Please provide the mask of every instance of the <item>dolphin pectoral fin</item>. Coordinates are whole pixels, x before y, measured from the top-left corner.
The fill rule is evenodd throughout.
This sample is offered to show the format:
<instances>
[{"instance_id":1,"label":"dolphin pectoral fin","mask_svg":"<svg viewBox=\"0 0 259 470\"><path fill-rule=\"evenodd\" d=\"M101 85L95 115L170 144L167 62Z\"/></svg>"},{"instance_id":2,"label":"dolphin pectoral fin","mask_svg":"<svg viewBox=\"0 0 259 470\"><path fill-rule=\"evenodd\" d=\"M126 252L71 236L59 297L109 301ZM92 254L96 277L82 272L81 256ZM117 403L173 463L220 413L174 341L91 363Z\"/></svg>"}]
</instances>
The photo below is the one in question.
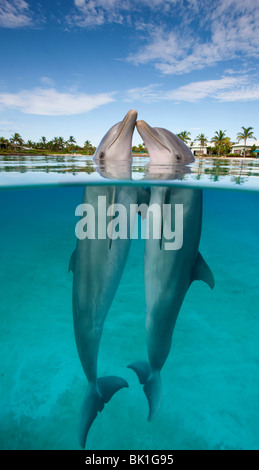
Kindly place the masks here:
<instances>
[{"instance_id":1,"label":"dolphin pectoral fin","mask_svg":"<svg viewBox=\"0 0 259 470\"><path fill-rule=\"evenodd\" d=\"M210 288L213 289L215 285L215 282L213 274L211 270L205 261L200 253L201 252L198 252L191 282L198 280L205 281L203 282L207 283Z\"/></svg>"},{"instance_id":2,"label":"dolphin pectoral fin","mask_svg":"<svg viewBox=\"0 0 259 470\"><path fill-rule=\"evenodd\" d=\"M161 385L160 372L158 371L152 373L149 363L144 361L140 361L129 365L128 368L131 368L137 374L140 384L144 385L143 389L148 401L149 406L149 410L148 421L151 421L157 413L159 409L161 401Z\"/></svg>"},{"instance_id":3,"label":"dolphin pectoral fin","mask_svg":"<svg viewBox=\"0 0 259 470\"><path fill-rule=\"evenodd\" d=\"M131 369L137 374L140 384L145 384L148 379L149 376L151 371L149 363L146 361L138 361L126 366Z\"/></svg>"},{"instance_id":4,"label":"dolphin pectoral fin","mask_svg":"<svg viewBox=\"0 0 259 470\"><path fill-rule=\"evenodd\" d=\"M74 250L72 254L70 259L68 272L72 271L74 273L75 262L76 250Z\"/></svg>"},{"instance_id":5,"label":"dolphin pectoral fin","mask_svg":"<svg viewBox=\"0 0 259 470\"><path fill-rule=\"evenodd\" d=\"M128 383L123 379L119 377L115 376L109 376L98 379L97 383L97 387L90 385L88 387L82 404L79 423L79 442L81 447L85 448L87 436L92 424L97 416L97 413L102 411L104 407L105 403L107 403L117 391L124 387L128 387Z\"/></svg>"}]
</instances>

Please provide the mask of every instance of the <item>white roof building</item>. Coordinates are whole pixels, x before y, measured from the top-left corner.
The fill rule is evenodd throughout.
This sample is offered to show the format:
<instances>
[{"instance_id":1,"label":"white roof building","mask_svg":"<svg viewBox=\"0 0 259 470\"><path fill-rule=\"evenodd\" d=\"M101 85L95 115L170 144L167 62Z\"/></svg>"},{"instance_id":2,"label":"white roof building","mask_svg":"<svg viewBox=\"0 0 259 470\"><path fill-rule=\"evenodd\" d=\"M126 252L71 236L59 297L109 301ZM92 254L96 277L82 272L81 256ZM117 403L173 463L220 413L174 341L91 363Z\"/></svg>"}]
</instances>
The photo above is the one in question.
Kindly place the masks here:
<instances>
[{"instance_id":1,"label":"white roof building","mask_svg":"<svg viewBox=\"0 0 259 470\"><path fill-rule=\"evenodd\" d=\"M213 142L209 142L203 147L202 147L196 142L194 142L193 145L189 145L187 144L194 155L207 155L209 154L209 150L207 149L215 147L215 143Z\"/></svg>"},{"instance_id":2,"label":"white roof building","mask_svg":"<svg viewBox=\"0 0 259 470\"><path fill-rule=\"evenodd\" d=\"M244 150L244 141L240 141L240 142L233 145L232 148L231 152L235 154L242 154ZM246 147L247 153L251 148L251 147L255 145L258 150L259 148L259 140L248 139L246 143Z\"/></svg>"},{"instance_id":3,"label":"white roof building","mask_svg":"<svg viewBox=\"0 0 259 470\"><path fill-rule=\"evenodd\" d=\"M194 155L194 156L203 155L209 155L209 148L214 148L216 143L212 142L208 142L206 146L202 147L196 142L194 142L192 146L187 144ZM233 154L237 154L242 155L244 152L244 141L239 141L241 142L232 145L231 152ZM255 146L257 150L256 153L259 154L259 140L248 139L246 145L246 154L248 154L252 146L256 145Z\"/></svg>"}]
</instances>

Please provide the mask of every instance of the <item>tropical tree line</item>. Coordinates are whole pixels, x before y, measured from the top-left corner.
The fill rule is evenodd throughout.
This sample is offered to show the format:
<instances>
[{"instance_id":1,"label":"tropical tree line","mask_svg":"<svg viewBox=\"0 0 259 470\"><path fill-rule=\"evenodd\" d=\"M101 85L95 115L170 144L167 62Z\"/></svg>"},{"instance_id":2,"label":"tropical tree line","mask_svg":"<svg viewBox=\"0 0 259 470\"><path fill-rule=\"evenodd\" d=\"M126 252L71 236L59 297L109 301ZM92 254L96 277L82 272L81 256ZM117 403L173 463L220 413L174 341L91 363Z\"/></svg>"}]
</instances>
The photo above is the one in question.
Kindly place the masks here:
<instances>
[{"instance_id":1,"label":"tropical tree line","mask_svg":"<svg viewBox=\"0 0 259 470\"><path fill-rule=\"evenodd\" d=\"M134 146L132 147L132 151L135 153L147 153L147 149L144 143L140 144L138 146Z\"/></svg>"},{"instance_id":2,"label":"tropical tree line","mask_svg":"<svg viewBox=\"0 0 259 470\"><path fill-rule=\"evenodd\" d=\"M231 140L226 134L226 130L220 130L215 132L215 134L210 141L208 139L203 133L199 134L193 141L191 141L190 132L183 131L177 134L180 139L188 145L193 146L196 141L202 154L204 147L208 147L212 152L221 156L230 153L231 149L234 144ZM253 131L253 127L246 128L242 126L242 131L237 134L237 142L244 141L244 146L243 155L246 156L247 154L247 139L252 139L256 140ZM251 153L257 149L255 145L250 149ZM209 147L208 142L214 143L214 147Z\"/></svg>"},{"instance_id":3,"label":"tropical tree line","mask_svg":"<svg viewBox=\"0 0 259 470\"><path fill-rule=\"evenodd\" d=\"M41 152L46 153L50 152L65 153L69 153L78 152L89 155L93 155L96 149L89 140L86 140L83 147L78 145L73 135L66 140L60 136L48 141L46 137L42 136L39 142L33 142L29 139L26 143L19 133L14 133L9 140L4 137L0 137L0 147L1 151L5 150L9 153L14 150L15 152L28 151ZM204 149L207 146L210 153L222 156L229 154L234 143L231 140L226 134L226 130L220 130L215 132L215 134L210 140L202 133L197 136L192 142L191 137L191 133L187 131L183 131L177 134L182 141L192 147L196 141L202 154ZM242 131L237 134L237 142L243 141L244 143L243 155L247 156L247 139L256 139L253 132L253 127L242 127ZM132 147L132 151L135 153L147 153L147 149L144 143ZM251 153L256 150L255 144L250 150ZM214 143L214 147L207 145L210 143Z\"/></svg>"},{"instance_id":4,"label":"tropical tree line","mask_svg":"<svg viewBox=\"0 0 259 470\"><path fill-rule=\"evenodd\" d=\"M52 138L49 142L46 137L42 136L39 142L33 142L29 139L26 143L19 133L14 133L9 140L4 137L0 137L0 148L5 150L26 151L34 150L44 152L49 152L68 153L79 152L86 153L90 155L94 153L96 149L89 140L86 140L83 147L78 145L77 144L74 136L70 136L66 141L62 136Z\"/></svg>"}]
</instances>

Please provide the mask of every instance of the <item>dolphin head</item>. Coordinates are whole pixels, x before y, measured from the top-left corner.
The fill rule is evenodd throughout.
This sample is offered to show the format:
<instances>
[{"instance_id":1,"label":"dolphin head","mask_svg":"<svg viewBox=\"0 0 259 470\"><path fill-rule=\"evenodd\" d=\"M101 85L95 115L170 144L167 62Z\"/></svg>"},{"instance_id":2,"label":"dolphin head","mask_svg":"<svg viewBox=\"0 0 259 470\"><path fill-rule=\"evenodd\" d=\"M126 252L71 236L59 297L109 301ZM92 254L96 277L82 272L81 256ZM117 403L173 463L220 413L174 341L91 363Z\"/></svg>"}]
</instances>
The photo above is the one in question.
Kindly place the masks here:
<instances>
[{"instance_id":1,"label":"dolphin head","mask_svg":"<svg viewBox=\"0 0 259 470\"><path fill-rule=\"evenodd\" d=\"M148 150L151 163L156 164L176 164L185 165L190 163L195 160L193 155L189 148L182 142L180 138L166 129L162 128L148 126L150 125L142 120L136 122L137 129L145 144Z\"/></svg>"},{"instance_id":2,"label":"dolphin head","mask_svg":"<svg viewBox=\"0 0 259 470\"><path fill-rule=\"evenodd\" d=\"M130 160L132 159L132 137L136 122L137 116L137 111L131 109L126 115L122 121L114 125L104 136L96 150L94 155L94 159L97 164L102 165L110 162Z\"/></svg>"}]
</instances>

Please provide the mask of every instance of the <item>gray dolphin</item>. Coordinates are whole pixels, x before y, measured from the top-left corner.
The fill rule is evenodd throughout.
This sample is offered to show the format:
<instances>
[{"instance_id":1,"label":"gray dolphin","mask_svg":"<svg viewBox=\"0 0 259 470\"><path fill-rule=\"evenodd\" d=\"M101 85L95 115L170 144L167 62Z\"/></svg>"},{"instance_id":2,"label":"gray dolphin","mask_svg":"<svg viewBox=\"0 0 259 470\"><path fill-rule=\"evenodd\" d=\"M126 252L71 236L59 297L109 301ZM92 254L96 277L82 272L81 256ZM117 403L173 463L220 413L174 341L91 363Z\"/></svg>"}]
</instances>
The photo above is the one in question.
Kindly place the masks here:
<instances>
[{"instance_id":1,"label":"gray dolphin","mask_svg":"<svg viewBox=\"0 0 259 470\"><path fill-rule=\"evenodd\" d=\"M165 165L180 164L185 165L190 163L195 160L193 155L189 148L182 142L180 138L171 132L164 128L152 127L146 122L142 120L136 122L137 129L143 140L148 150L151 164L160 165Z\"/></svg>"},{"instance_id":2,"label":"gray dolphin","mask_svg":"<svg viewBox=\"0 0 259 470\"><path fill-rule=\"evenodd\" d=\"M97 414L117 391L129 385L124 379L114 376L98 378L97 370L98 354L104 322L120 281L127 257L130 245L130 235L123 239L112 239L106 235L108 225L113 229L112 224L115 223L114 213L106 217L108 208L113 204L120 203L126 206L129 215L129 202L138 202L136 193L130 188L101 185L99 186L87 186L84 191L83 204L89 204L94 209L88 212L87 226L90 236L84 239L78 239L76 248L72 255L70 262L70 268L73 273L73 316L75 337L79 356L85 374L88 381L88 385L81 409L79 424L79 437L80 445L84 448L89 430ZM95 153L95 162L100 163L111 164L119 159L125 163L129 169L132 158L131 144L137 115L136 110L130 110L124 119L109 130L102 140ZM99 214L98 201L102 198L102 214ZM93 233L95 227L95 237Z\"/></svg>"},{"instance_id":3,"label":"gray dolphin","mask_svg":"<svg viewBox=\"0 0 259 470\"><path fill-rule=\"evenodd\" d=\"M136 362L128 366L134 370L138 376L140 383L144 385L144 391L147 397L149 405L149 413L148 420L152 419L156 414L159 408L161 399L161 387L160 372L170 352L173 332L182 303L191 283L196 280L202 280L212 288L214 287L214 276L199 252L199 245L201 233L202 217L202 190L171 187L154 187L151 190L149 207L156 203L161 207L165 204L171 205L171 214L167 213L170 220L162 220L162 227L174 220L174 214L175 204L183 204L183 243L181 249L171 250L165 250L165 240L151 238L146 240L145 251L145 288L146 310L146 327L148 358L148 362ZM171 174L175 165L177 175L177 164L187 164L193 161L194 157L186 145L176 136L165 129L153 128L143 121L138 121L136 125L141 136L146 145L153 165L157 163L160 167L161 160L166 166L170 161L172 165Z\"/></svg>"}]
</instances>

